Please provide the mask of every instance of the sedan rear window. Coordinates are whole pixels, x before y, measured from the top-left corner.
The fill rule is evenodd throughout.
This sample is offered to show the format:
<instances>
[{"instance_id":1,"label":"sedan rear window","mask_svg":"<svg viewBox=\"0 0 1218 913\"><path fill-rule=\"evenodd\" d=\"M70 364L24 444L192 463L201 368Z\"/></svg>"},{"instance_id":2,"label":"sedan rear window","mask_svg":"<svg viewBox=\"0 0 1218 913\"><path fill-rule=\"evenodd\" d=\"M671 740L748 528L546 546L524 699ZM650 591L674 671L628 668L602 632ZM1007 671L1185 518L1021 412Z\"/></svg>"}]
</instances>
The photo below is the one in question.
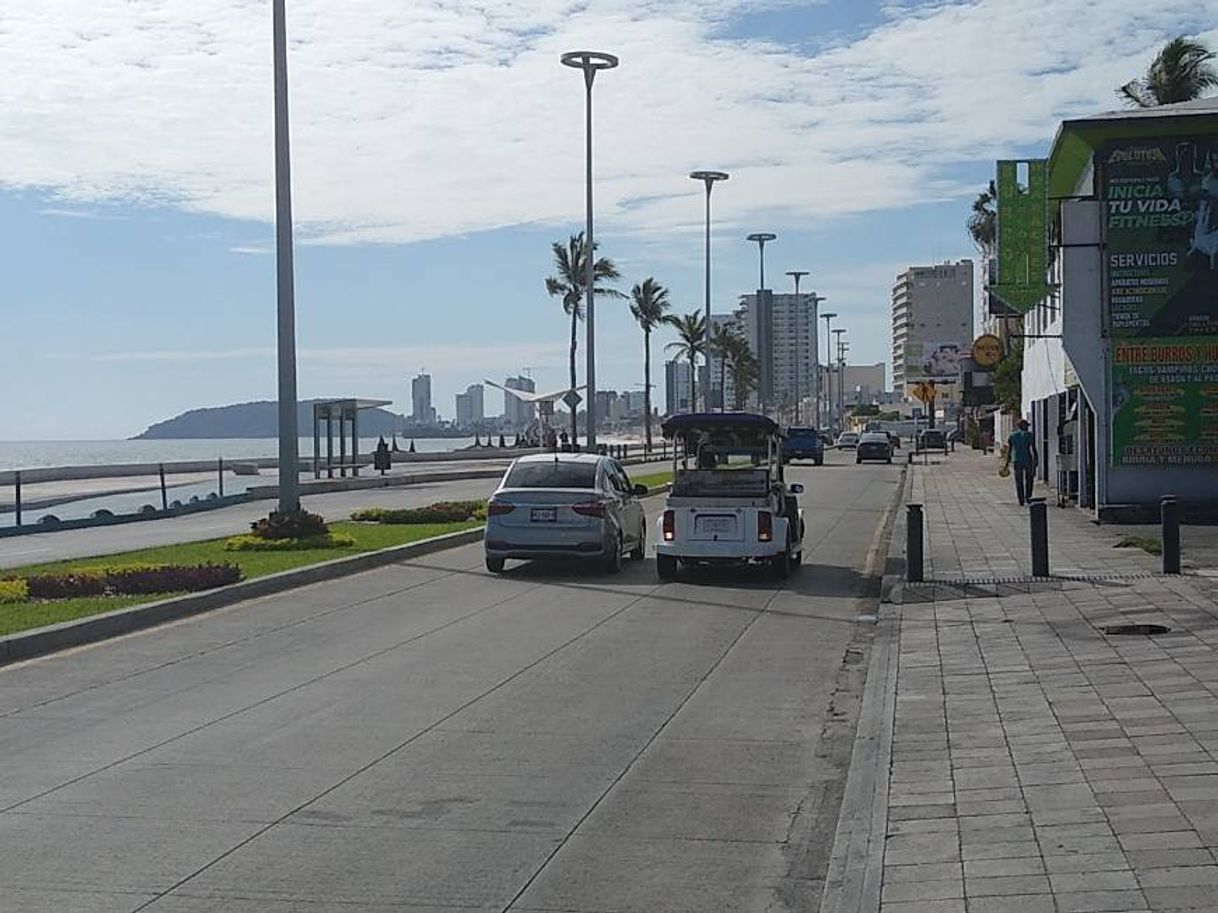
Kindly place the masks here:
<instances>
[{"instance_id":1,"label":"sedan rear window","mask_svg":"<svg viewBox=\"0 0 1218 913\"><path fill-rule=\"evenodd\" d=\"M559 488L592 489L596 487L597 464L590 462L556 461L558 462L532 462L518 463L513 466L503 484L507 488Z\"/></svg>"}]
</instances>

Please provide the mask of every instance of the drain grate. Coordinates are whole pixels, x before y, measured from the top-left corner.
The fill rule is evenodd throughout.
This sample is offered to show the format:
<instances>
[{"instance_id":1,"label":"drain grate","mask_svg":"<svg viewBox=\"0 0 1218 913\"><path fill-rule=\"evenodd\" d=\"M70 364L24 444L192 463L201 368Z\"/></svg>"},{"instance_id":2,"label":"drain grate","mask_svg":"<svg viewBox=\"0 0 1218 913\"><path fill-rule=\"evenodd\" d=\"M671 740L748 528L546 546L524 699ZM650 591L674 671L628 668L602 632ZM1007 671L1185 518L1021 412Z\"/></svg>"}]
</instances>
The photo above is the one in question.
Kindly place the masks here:
<instances>
[{"instance_id":1,"label":"drain grate","mask_svg":"<svg viewBox=\"0 0 1218 913\"><path fill-rule=\"evenodd\" d=\"M1101 629L1104 634L1112 636L1152 636L1166 634L1171 632L1171 627L1159 624L1137 623L1129 623L1125 624L1104 625Z\"/></svg>"}]
</instances>

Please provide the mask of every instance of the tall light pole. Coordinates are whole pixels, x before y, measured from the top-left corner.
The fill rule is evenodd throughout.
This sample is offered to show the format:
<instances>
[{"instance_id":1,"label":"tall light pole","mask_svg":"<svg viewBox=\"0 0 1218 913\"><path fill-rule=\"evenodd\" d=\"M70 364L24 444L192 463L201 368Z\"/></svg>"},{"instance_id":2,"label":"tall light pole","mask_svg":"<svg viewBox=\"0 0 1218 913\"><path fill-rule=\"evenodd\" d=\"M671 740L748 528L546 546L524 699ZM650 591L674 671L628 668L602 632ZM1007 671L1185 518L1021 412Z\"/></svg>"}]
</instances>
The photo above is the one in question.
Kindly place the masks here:
<instances>
[{"instance_id":1,"label":"tall light pole","mask_svg":"<svg viewBox=\"0 0 1218 913\"><path fill-rule=\"evenodd\" d=\"M278 511L283 515L300 511L297 397L295 340L293 238L291 199L286 23L285 0L273 0L273 64L276 218L278 400Z\"/></svg>"},{"instance_id":2,"label":"tall light pole","mask_svg":"<svg viewBox=\"0 0 1218 913\"><path fill-rule=\"evenodd\" d=\"M764 273L764 247L767 242L776 239L776 234L765 232L760 233L753 233L747 236L746 240L757 243L759 248L759 261L760 267L759 286L759 290L765 290Z\"/></svg>"},{"instance_id":3,"label":"tall light pole","mask_svg":"<svg viewBox=\"0 0 1218 913\"><path fill-rule=\"evenodd\" d=\"M710 411L710 364L712 337L711 314L711 194L714 182L730 179L728 173L719 171L699 170L690 173L689 178L704 182L705 188L705 320L706 324L705 341L705 360L708 368L707 381L704 385L704 400L706 411ZM722 399L723 393L721 389L720 394ZM724 410L721 402L721 412Z\"/></svg>"},{"instance_id":4,"label":"tall light pole","mask_svg":"<svg viewBox=\"0 0 1218 913\"><path fill-rule=\"evenodd\" d=\"M825 405L827 413L828 424L832 429L833 423L832 380L831 374L833 363L831 348L831 321L839 315L835 313L827 312L821 315L826 323L826 331L825 386Z\"/></svg>"},{"instance_id":5,"label":"tall light pole","mask_svg":"<svg viewBox=\"0 0 1218 913\"><path fill-rule=\"evenodd\" d=\"M588 450L595 451L596 445L595 319L594 296L594 271L595 261L593 231L593 210L592 107L592 87L597 71L616 68L620 61L613 54L591 51L572 51L562 55L561 64L583 71L586 90L586 220L585 245L586 273L585 281L586 333L586 419L587 423L586 442Z\"/></svg>"},{"instance_id":6,"label":"tall light pole","mask_svg":"<svg viewBox=\"0 0 1218 913\"><path fill-rule=\"evenodd\" d=\"M800 417L800 401L803 390L803 360L800 356L799 347L799 341L798 336L795 340L796 385L794 413L794 423L799 425ZM799 270L790 270L785 273L793 279L795 292L795 312L798 316L800 303L799 290L802 277L809 275L809 271ZM813 325L815 322L815 317L813 317Z\"/></svg>"},{"instance_id":7,"label":"tall light pole","mask_svg":"<svg viewBox=\"0 0 1218 913\"><path fill-rule=\"evenodd\" d=\"M844 410L845 406L844 389L844 365L843 361L844 345L840 337L847 332L845 328L837 328L832 331L836 337L836 344L838 376L838 402L837 409L838 419L844 430Z\"/></svg>"}]
</instances>

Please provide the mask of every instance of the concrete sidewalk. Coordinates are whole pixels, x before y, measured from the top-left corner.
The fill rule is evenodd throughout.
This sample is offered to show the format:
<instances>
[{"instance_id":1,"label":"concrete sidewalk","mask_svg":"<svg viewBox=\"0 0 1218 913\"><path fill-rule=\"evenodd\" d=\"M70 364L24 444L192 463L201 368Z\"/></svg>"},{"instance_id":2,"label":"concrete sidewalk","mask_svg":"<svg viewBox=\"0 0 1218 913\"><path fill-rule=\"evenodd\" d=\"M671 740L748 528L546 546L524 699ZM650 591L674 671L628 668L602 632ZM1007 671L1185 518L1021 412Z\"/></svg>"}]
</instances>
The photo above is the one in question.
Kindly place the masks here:
<instances>
[{"instance_id":1,"label":"concrete sidewalk","mask_svg":"<svg viewBox=\"0 0 1218 913\"><path fill-rule=\"evenodd\" d=\"M1049 508L1052 580L1031 580L1027 510L1016 505L1009 481L997 479L995 462L970 452L960 452L911 473L909 499L926 505L927 584L897 586L881 613L851 776L822 909L902 913L1119 913L1123 911L1217 911L1218 907L1218 609L1212 582L1198 576L1162 577L1155 559L1136 549L1114 549L1121 527L1095 527L1078 511ZM1159 624L1171 630L1155 636L1107 634L1104 627L1119 624ZM892 540L899 559L904 543L903 517Z\"/></svg>"}]
</instances>

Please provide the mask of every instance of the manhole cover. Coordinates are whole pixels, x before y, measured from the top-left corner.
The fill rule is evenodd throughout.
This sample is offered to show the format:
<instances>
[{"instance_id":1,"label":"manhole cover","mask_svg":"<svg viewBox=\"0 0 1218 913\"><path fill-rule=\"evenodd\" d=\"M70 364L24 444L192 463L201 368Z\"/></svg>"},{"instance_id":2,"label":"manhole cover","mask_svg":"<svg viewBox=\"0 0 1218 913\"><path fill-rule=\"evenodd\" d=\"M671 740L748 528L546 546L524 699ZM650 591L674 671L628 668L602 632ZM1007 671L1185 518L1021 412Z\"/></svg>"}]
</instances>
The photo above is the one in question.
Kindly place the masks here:
<instances>
[{"instance_id":1,"label":"manhole cover","mask_svg":"<svg viewBox=\"0 0 1218 913\"><path fill-rule=\"evenodd\" d=\"M1165 625L1155 624L1120 624L1104 626L1101 630L1108 635L1131 635L1150 636L1170 633L1171 629Z\"/></svg>"}]
</instances>

